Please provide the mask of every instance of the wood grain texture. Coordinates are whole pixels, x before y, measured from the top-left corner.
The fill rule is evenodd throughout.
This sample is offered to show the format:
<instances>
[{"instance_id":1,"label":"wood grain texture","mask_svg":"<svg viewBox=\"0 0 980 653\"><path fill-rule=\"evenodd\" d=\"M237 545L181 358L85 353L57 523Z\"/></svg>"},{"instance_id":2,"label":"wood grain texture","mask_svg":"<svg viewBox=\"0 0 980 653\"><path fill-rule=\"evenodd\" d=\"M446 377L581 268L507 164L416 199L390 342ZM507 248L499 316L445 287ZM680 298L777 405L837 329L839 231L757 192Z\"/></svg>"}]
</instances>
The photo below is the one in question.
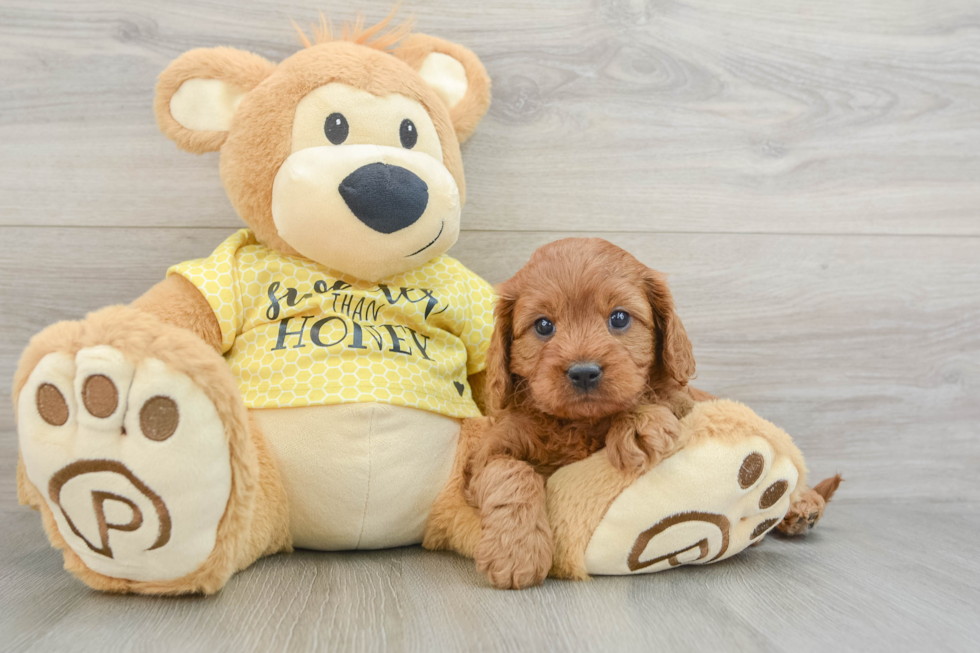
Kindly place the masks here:
<instances>
[{"instance_id":1,"label":"wood grain texture","mask_svg":"<svg viewBox=\"0 0 980 653\"><path fill-rule=\"evenodd\" d=\"M412 5L419 29L466 43L482 57L495 83L491 113L465 150L470 193L464 226L469 229L735 232L980 234L980 84L980 9L974 0L813 3L807 0L769 0L754 2L606 0L530 3L506 0L478 4L441 0ZM313 20L318 8L341 20L354 12L348 2L195 2L6 0L0 7L0 144L0 224L230 226L237 224L218 183L217 155L194 157L180 152L157 133L150 106L156 76L178 53L193 47L228 45L253 50L278 62L298 48L289 19ZM359 2L373 20L389 11L389 0ZM106 211L106 200L129 211Z\"/></svg>"},{"instance_id":2,"label":"wood grain texture","mask_svg":"<svg viewBox=\"0 0 980 653\"><path fill-rule=\"evenodd\" d=\"M974 609L980 599L980 564L968 552L980 527L980 512L960 504L905 502L834 505L818 528L801 542L768 537L762 545L714 566L684 568L638 578L604 577L585 582L548 581L544 586L516 593L492 590L467 560L448 553L425 552L417 548L342 554L303 552L264 559L232 579L223 591L214 597L171 599L104 595L89 590L61 570L60 553L37 545L43 537L37 517L24 511L0 511L5 527L0 533L0 582L3 588L0 626L6 651L98 650L263 651L759 651L894 650L973 651L980 632Z\"/></svg>"},{"instance_id":3,"label":"wood grain texture","mask_svg":"<svg viewBox=\"0 0 980 653\"><path fill-rule=\"evenodd\" d=\"M606 651L611 650L975 650L980 637L980 563L980 189L980 6L973 0L812 3L805 0L418 1L404 7L416 16L418 29L464 43L480 55L494 80L494 101L486 120L464 149L469 198L454 256L494 283L510 276L537 246L564 236L605 236L668 274L698 359L699 387L746 403L796 437L816 478L841 470L848 480L816 531L802 541L771 540L713 568L677 570L641 579L607 578L512 593L490 590L466 559L412 549L347 554L300 553L260 561L211 598L159 599L108 596L89 591L61 569L61 556L47 545L37 515L15 505L16 434L10 401L0 405L0 650L90 650ZM31 335L50 323L138 297L175 262L206 255L239 224L220 186L217 156L179 153L156 129L150 105L156 76L177 54L194 47L233 45L280 61L298 47L288 20L312 21L319 9L339 20L353 16L351 3L281 1L3 0L0 4L0 347L0 392L8 397L15 363ZM389 0L361 0L369 20L388 13Z\"/></svg>"},{"instance_id":4,"label":"wood grain texture","mask_svg":"<svg viewBox=\"0 0 980 653\"><path fill-rule=\"evenodd\" d=\"M928 237L663 234L599 234L629 249L651 266L668 273L680 315L694 344L698 367L698 387L745 402L792 434L804 452L816 479L841 470L847 479L845 498L956 498L980 501L980 485L973 471L980 463L977 429L980 418L980 263L976 239ZM230 233L225 229L0 228L0 239L23 245L0 252L0 304L19 308L0 315L0 377L7 391L17 357L33 333L60 319L77 319L104 305L130 301L162 277L171 263L206 255ZM561 233L465 232L452 254L493 283L513 275L536 247L565 235ZM11 417L0 409L5 424L1 448L9 460L15 450Z\"/></svg>"}]
</instances>

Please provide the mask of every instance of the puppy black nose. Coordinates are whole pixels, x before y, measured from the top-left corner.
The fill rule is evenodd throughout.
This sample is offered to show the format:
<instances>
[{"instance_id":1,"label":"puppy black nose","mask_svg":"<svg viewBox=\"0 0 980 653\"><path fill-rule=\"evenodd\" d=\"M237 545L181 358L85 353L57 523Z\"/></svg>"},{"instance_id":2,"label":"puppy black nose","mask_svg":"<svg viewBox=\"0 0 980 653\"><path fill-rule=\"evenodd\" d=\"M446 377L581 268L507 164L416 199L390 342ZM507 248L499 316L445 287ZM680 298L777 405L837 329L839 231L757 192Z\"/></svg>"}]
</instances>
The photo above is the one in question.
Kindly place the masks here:
<instances>
[{"instance_id":1,"label":"puppy black nose","mask_svg":"<svg viewBox=\"0 0 980 653\"><path fill-rule=\"evenodd\" d=\"M598 386L602 376L602 367L596 363L592 362L586 362L584 363L575 363L567 370L566 374L574 387L579 391L589 391L594 389Z\"/></svg>"},{"instance_id":2,"label":"puppy black nose","mask_svg":"<svg viewBox=\"0 0 980 653\"><path fill-rule=\"evenodd\" d=\"M419 177L405 168L377 162L360 167L344 179L339 186L338 191L352 212L359 220L372 229L381 233L388 234L401 230L415 223L425 211L428 200L427 184Z\"/></svg>"}]
</instances>

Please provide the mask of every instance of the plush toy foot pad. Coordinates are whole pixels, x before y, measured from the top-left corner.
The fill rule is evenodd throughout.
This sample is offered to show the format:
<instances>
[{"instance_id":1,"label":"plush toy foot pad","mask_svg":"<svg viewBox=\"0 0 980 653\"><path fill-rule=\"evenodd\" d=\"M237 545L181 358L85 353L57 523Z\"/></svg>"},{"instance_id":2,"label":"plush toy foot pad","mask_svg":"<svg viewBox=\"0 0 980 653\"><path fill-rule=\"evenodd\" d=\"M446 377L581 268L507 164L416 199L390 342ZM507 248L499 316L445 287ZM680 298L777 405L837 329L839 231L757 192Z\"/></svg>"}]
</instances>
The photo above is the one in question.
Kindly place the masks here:
<instances>
[{"instance_id":1,"label":"plush toy foot pad","mask_svg":"<svg viewBox=\"0 0 980 653\"><path fill-rule=\"evenodd\" d=\"M780 522L790 506L790 497L797 485L799 472L789 456L778 453L768 439L754 434L737 441L707 438L689 446L644 474L622 492L612 503L596 529L585 552L585 572L593 575L650 573L685 564L705 564L725 559L755 543Z\"/></svg>"},{"instance_id":2,"label":"plush toy foot pad","mask_svg":"<svg viewBox=\"0 0 980 653\"><path fill-rule=\"evenodd\" d=\"M228 504L231 487L230 451L224 426L212 401L190 378L151 356L133 362L112 346L101 345L80 349L75 356L59 351L45 355L31 372L18 400L18 428L20 449L27 478L43 497L64 540L89 569L109 577L141 581L162 581L180 578L200 567L215 547L218 526Z\"/></svg>"}]
</instances>

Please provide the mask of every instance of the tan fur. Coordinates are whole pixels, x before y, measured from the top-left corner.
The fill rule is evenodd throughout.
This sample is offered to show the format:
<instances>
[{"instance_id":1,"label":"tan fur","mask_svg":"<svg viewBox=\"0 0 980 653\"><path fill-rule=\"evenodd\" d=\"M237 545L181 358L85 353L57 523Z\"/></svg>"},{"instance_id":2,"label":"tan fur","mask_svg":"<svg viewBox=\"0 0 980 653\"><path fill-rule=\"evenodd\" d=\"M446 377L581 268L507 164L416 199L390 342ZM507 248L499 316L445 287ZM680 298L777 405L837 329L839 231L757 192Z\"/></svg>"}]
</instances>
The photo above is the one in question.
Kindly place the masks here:
<instances>
[{"instance_id":1,"label":"tan fur","mask_svg":"<svg viewBox=\"0 0 980 653\"><path fill-rule=\"evenodd\" d=\"M236 570L242 569L248 566L258 558L280 552L292 552L292 545L288 520L289 512L288 499L275 458L253 415L254 411L248 411L248 424L251 442L254 447L258 469L257 478L257 495L248 542L242 548L238 558Z\"/></svg>"},{"instance_id":2,"label":"tan fur","mask_svg":"<svg viewBox=\"0 0 980 653\"><path fill-rule=\"evenodd\" d=\"M459 187L461 205L465 203L465 184L460 153L448 110L432 89L402 62L389 54L347 42L339 41L304 49L282 62L262 87L244 98L235 116L235 125L222 149L221 174L225 188L240 217L249 225L263 244L286 254L297 254L278 234L272 218L271 200L274 177L290 153L293 114L298 101L316 88L332 81L341 82L379 96L398 93L420 102L429 112L442 146L444 163Z\"/></svg>"},{"instance_id":3,"label":"tan fur","mask_svg":"<svg viewBox=\"0 0 980 653\"><path fill-rule=\"evenodd\" d=\"M599 454L559 470L548 481L547 512L554 535L555 547L550 575L559 578L583 580L589 576L585 570L585 552L593 533L613 502L636 479L637 474L624 474L614 467L606 456Z\"/></svg>"},{"instance_id":4,"label":"tan fur","mask_svg":"<svg viewBox=\"0 0 980 653\"><path fill-rule=\"evenodd\" d=\"M580 580L588 577L585 568L585 552L593 534L612 503L636 478L622 475L603 456L597 455L556 472L548 482L548 515L554 531L556 545L551 576ZM808 490L805 485L807 472L801 452L789 436L772 423L762 419L744 405L729 401L707 401L681 421L681 433L674 443L674 452L710 439L736 444L750 433L766 440L778 455L788 457L799 473L799 481L790 499L795 507Z\"/></svg>"},{"instance_id":5,"label":"tan fur","mask_svg":"<svg viewBox=\"0 0 980 653\"><path fill-rule=\"evenodd\" d=\"M720 404L707 404L704 409L690 415L684 426L692 431L692 437L688 444L695 444L705 439L720 440L734 444L744 439L747 432L765 439L780 454L788 457L799 473L796 489L791 495L791 501L796 502L806 488L807 469L802 453L787 433L770 422L759 417L749 408L740 403L727 401L724 409L719 408Z\"/></svg>"},{"instance_id":6,"label":"tan fur","mask_svg":"<svg viewBox=\"0 0 980 653\"><path fill-rule=\"evenodd\" d=\"M365 27L363 14L358 13L354 23L344 23L342 30L339 35L334 35L332 22L320 11L320 23L311 25L314 36L312 42L294 20L293 24L297 31L300 42L306 47L312 47L317 44L328 43L337 40L346 41L384 51L392 47L411 32L414 20L410 18L401 24L389 27L398 9L396 5L387 17L373 26Z\"/></svg>"},{"instance_id":7,"label":"tan fur","mask_svg":"<svg viewBox=\"0 0 980 653\"><path fill-rule=\"evenodd\" d=\"M258 55L228 47L194 49L184 53L170 64L159 77L154 103L154 109L159 129L182 149L195 154L219 150L229 133L220 131L194 131L186 129L173 118L170 112L170 100L185 81L197 78L222 80L242 91L251 91L275 70L275 65Z\"/></svg>"},{"instance_id":8,"label":"tan fur","mask_svg":"<svg viewBox=\"0 0 980 653\"><path fill-rule=\"evenodd\" d=\"M65 567L93 588L114 592L130 592L162 594L213 593L222 587L231 574L255 560L254 550L289 549L288 535L283 539L284 527L276 522L275 511L280 508L264 507L257 509L257 504L279 501L282 496L273 464L262 444L256 445L249 432L246 412L238 393L237 383L224 360L199 338L183 329L167 325L147 313L127 307L115 306L90 314L84 322L59 322L34 337L22 356L14 381L13 394L15 411L20 392L37 363L47 354L59 351L74 356L81 348L99 345L110 345L135 362L151 355L175 370L185 374L212 400L225 427L231 451L232 487L226 511L218 527L215 549L199 569L179 579L163 582L135 581L106 577L87 568L60 535L47 503L23 473L18 473L18 495L23 502L41 511L45 529L52 544L64 552Z\"/></svg>"},{"instance_id":9,"label":"tan fur","mask_svg":"<svg viewBox=\"0 0 980 653\"><path fill-rule=\"evenodd\" d=\"M386 52L407 34L410 22L385 32L392 16L376 26L365 27L361 19L334 39L325 20L313 44L277 65L251 53L231 48L194 49L180 56L163 71L157 84L154 111L161 131L183 149L197 154L220 150L221 177L232 204L262 244L290 256L298 253L278 235L270 210L274 178L291 151L292 124L298 102L312 90L337 81L380 96L398 93L421 104L430 116L440 142L442 162L458 185L460 204L465 203L465 186L459 142L469 136L489 106L489 78L476 56L464 47L423 35L412 35L395 52ZM14 405L32 370L46 354L58 351L72 355L87 346L110 345L134 362L150 355L191 378L210 398L226 428L231 454L232 487L227 509L219 524L215 548L199 570L171 582L142 582L110 578L90 571L61 537L45 500L28 479L20 459L18 463L18 495L21 502L40 510L51 544L64 551L65 566L93 588L109 591L173 594L217 591L233 572L250 564L259 556L290 550L287 497L274 458L255 421L249 418L241 400L236 381L224 360L216 352L222 340L216 317L202 294L181 276L172 276L148 291L130 307L113 307L91 314L85 321L57 323L34 338L23 354L14 382ZM217 80L245 95L235 109L229 131L197 131L183 127L171 114L171 100L185 82L194 79ZM451 55L462 64L467 76L467 92L451 110L416 71L432 51ZM469 378L476 399L482 402L483 374Z\"/></svg>"},{"instance_id":10,"label":"tan fur","mask_svg":"<svg viewBox=\"0 0 980 653\"><path fill-rule=\"evenodd\" d=\"M193 50L176 59L160 76L154 108L161 131L186 150L198 153L221 149L221 175L226 190L238 214L254 232L261 243L286 254L298 254L278 233L272 219L271 201L274 176L291 152L292 124L296 106L311 91L330 82L341 82L379 96L397 93L419 102L429 113L442 146L443 162L458 185L461 204L465 204L465 185L459 143L471 133L489 107L489 77L476 56L466 48L430 36L415 34L405 40L403 46L391 54L352 41L330 41L305 48L276 66L255 55L230 48ZM170 99L184 81L197 77L220 79L248 93L238 106L230 132L193 132L180 126L170 114ZM468 74L468 90L464 97L451 111L416 72L428 53L441 52L456 56Z\"/></svg>"},{"instance_id":11,"label":"tan fur","mask_svg":"<svg viewBox=\"0 0 980 653\"><path fill-rule=\"evenodd\" d=\"M216 350L221 351L222 337L219 323L213 309L197 287L181 275L172 275L157 284L132 303L133 307L146 312L169 324L187 329L196 335Z\"/></svg>"},{"instance_id":12,"label":"tan fur","mask_svg":"<svg viewBox=\"0 0 980 653\"><path fill-rule=\"evenodd\" d=\"M473 52L457 44L423 34L413 34L404 40L393 54L401 59L414 69L418 70L428 55L435 52L449 55L461 63L466 71L468 82L467 94L450 111L450 117L459 143L463 143L470 137L489 108L491 96L490 79L483 65Z\"/></svg>"},{"instance_id":13,"label":"tan fur","mask_svg":"<svg viewBox=\"0 0 980 653\"><path fill-rule=\"evenodd\" d=\"M839 474L822 481L811 490L807 487L805 475L801 475L797 488L793 495L793 501L787 515L777 528L781 532L788 535L804 533L816 524L822 516L827 503L836 491L843 479ZM703 402L718 399L714 395L690 386L689 388L692 399L698 402ZM806 469L802 464L802 454L795 450L799 457L794 459L794 463L801 472Z\"/></svg>"}]
</instances>

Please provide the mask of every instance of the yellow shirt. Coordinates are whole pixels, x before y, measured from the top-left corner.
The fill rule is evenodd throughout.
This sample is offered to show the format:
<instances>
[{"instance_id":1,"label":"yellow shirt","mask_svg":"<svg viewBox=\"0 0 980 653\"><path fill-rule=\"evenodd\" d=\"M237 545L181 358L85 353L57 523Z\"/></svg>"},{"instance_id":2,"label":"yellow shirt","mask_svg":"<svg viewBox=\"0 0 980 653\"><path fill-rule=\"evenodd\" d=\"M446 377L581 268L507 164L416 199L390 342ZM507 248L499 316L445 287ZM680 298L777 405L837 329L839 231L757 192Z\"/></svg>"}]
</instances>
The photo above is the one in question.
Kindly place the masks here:
<instances>
[{"instance_id":1,"label":"yellow shirt","mask_svg":"<svg viewBox=\"0 0 980 653\"><path fill-rule=\"evenodd\" d=\"M418 408L457 418L480 416L466 378L484 369L492 328L493 291L488 284L453 258L443 255L416 269L378 283L364 282L332 271L306 258L287 256L258 243L250 230L244 228L223 242L210 257L174 265L167 274L179 274L197 286L213 308L221 328L223 352L238 379L247 408L289 407L362 402L380 402Z\"/></svg>"}]
</instances>

